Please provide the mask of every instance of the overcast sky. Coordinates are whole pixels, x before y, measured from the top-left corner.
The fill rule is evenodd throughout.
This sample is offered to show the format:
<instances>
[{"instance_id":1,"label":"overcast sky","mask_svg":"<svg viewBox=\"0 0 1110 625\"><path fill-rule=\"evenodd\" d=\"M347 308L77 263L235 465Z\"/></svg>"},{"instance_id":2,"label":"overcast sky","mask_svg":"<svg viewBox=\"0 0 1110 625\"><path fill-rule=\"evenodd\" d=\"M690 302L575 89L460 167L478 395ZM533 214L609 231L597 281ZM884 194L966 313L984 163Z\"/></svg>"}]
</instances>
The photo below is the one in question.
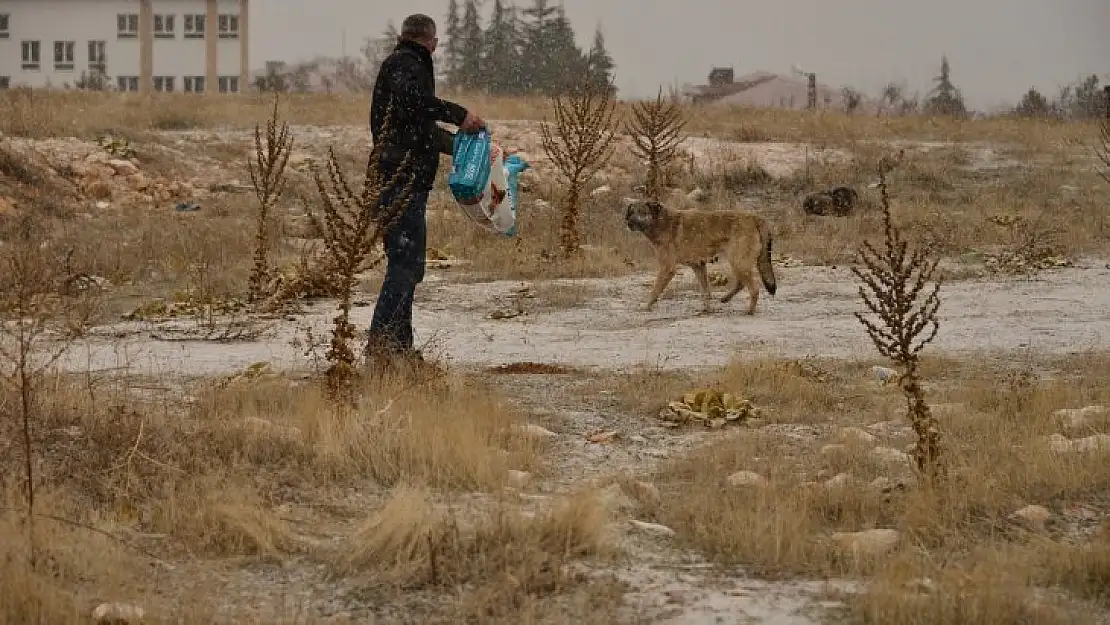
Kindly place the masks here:
<instances>
[{"instance_id":1,"label":"overcast sky","mask_svg":"<svg viewBox=\"0 0 1110 625\"><path fill-rule=\"evenodd\" d=\"M595 27L600 23L617 66L617 83L624 96L653 95L660 85L704 82L711 65L733 66L738 76L758 69L789 74L792 63L817 73L820 82L836 87L849 83L873 95L889 80L906 81L910 91L927 89L944 53L950 60L954 80L970 106L983 109L1014 102L1032 85L1053 96L1059 86L1082 74L1098 74L1104 83L1110 78L1110 0L763 0L565 0L564 4L583 45L588 45ZM447 0L264 0L254 3L251 28L253 65L272 58L289 61L341 54L345 38L347 51L355 54L366 36L380 32L390 18L398 24L408 12L428 12L442 24ZM483 0L486 16L493 0ZM520 7L533 0L516 0Z\"/></svg>"}]
</instances>

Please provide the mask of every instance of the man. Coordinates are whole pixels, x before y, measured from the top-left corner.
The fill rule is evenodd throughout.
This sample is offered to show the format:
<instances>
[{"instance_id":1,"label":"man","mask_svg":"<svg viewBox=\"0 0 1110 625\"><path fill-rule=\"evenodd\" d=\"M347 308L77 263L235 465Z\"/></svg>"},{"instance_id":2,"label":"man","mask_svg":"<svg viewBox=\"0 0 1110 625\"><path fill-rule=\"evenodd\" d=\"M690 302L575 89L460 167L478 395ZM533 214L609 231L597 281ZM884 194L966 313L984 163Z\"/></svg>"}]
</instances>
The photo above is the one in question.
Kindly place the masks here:
<instances>
[{"instance_id":1,"label":"man","mask_svg":"<svg viewBox=\"0 0 1110 625\"><path fill-rule=\"evenodd\" d=\"M370 118L371 133L374 143L383 147L379 167L387 182L395 175L408 152L409 161L395 186L384 190L380 205L387 209L411 182L412 186L406 206L384 237L387 261L385 276L369 330L366 356L373 359L405 357L423 360L413 346L412 310L415 287L424 277L426 245L426 205L437 174L440 154L452 154L453 134L437 126L436 121L454 124L463 132L475 132L485 127L485 122L462 106L436 97L432 54L438 43L435 20L425 14L412 14L404 20L397 45L381 65L373 91ZM384 128L387 116L389 129Z\"/></svg>"}]
</instances>

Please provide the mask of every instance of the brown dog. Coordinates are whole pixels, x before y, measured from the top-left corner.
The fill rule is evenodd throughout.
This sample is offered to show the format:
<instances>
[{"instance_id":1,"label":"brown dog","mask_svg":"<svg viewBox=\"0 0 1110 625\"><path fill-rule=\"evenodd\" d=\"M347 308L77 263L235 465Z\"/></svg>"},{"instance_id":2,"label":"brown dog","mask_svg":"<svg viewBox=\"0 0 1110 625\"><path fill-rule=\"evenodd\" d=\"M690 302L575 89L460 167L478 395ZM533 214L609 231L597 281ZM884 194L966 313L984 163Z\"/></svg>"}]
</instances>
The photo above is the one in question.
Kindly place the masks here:
<instances>
[{"instance_id":1,"label":"brown dog","mask_svg":"<svg viewBox=\"0 0 1110 625\"><path fill-rule=\"evenodd\" d=\"M658 263L658 272L655 283L643 308L650 311L675 274L679 263L693 268L702 292L705 312L709 312L711 296L707 263L719 255L726 257L731 269L728 292L719 300L726 304L744 287L749 291L748 315L754 314L759 294L759 287L752 272L757 268L767 293L775 295L776 281L771 261L772 239L767 221L762 216L736 211L676 210L668 208L656 201L629 200L626 209L625 222L629 230L643 233L655 249Z\"/></svg>"}]
</instances>

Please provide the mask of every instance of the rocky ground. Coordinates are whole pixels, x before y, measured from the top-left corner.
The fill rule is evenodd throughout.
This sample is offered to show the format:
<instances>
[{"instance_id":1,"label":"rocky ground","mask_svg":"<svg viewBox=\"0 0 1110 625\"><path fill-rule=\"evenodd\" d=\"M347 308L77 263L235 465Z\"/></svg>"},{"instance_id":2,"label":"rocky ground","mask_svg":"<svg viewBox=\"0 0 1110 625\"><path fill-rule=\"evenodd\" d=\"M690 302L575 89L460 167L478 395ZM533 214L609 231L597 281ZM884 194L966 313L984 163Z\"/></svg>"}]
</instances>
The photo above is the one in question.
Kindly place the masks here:
<instances>
[{"instance_id":1,"label":"rocky ground","mask_svg":"<svg viewBox=\"0 0 1110 625\"><path fill-rule=\"evenodd\" d=\"M554 281L471 281L463 265L432 268L418 294L415 316L418 343L453 367L492 380L551 439L553 464L540 475L520 475L515 497L522 510L536 509L588 482L608 483L619 473L643 479L662 462L723 438L748 436L754 428L808 444L832 436L842 424L779 424L722 430L673 431L654 419L630 413L605 383L609 376L646 370L696 371L727 364L737 356L869 360L882 365L853 313L862 310L853 276L846 268L777 264L779 291L774 298L763 292L755 316L742 315L746 294L703 315L691 275L681 272L652 313L637 310L653 277L645 272L619 278ZM614 483L606 487L606 505L614 515L613 540L626 552L617 564L587 566L587 574L626 582L623 615L627 622L678 625L733 623L805 625L818 622L820 608L836 606L830 591L854 588L843 580L759 581L742 571L711 566L701 555L675 544L671 529L642 521L642 505ZM977 278L952 282L942 288L941 331L933 348L947 355L1028 362L1039 357L1107 349L1110 336L1109 266L1105 259L1089 258L1023 278ZM263 361L274 371L302 372L314 364L305 354L307 336L324 337L334 312L334 301L315 301L290 314L130 321L97 326L58 363L63 369L160 378L173 395L176 378L233 374ZM218 147L242 161L252 146L252 132L190 131L163 133L163 140L138 152L116 139L98 144L71 139L13 141L12 147L82 195L87 219L103 212L158 208L203 213L209 201L245 191L242 167L230 167L212 152ZM192 563L151 573L151 587L175 588L171 602L217 589L221 609L264 617L295 611L338 620L397 617L347 580L337 581L312 559L292 558L280 564ZM792 175L812 159L835 162L848 158L842 149L807 152L804 146L779 143L737 143L693 137L686 148L705 172L724 162L753 159L775 177ZM356 518L380 503L378 495L352 492L336 497L329 512L312 505L285 504L281 513L302 537L325 546L350 533ZM289 166L302 178L332 144L355 154L366 137L363 128L293 128L296 145ZM538 170L544 165L535 124L499 121L494 131L505 144L520 147ZM990 146L968 146L967 167L988 170L1021 165ZM493 374L489 368L515 363L537 363L568 367L559 374ZM363 293L352 319L361 330L368 323L374 301L373 291ZM620 159L597 183L627 178L633 163ZM948 146L920 144L918 150L944 149ZM21 207L0 202L0 212Z\"/></svg>"}]
</instances>

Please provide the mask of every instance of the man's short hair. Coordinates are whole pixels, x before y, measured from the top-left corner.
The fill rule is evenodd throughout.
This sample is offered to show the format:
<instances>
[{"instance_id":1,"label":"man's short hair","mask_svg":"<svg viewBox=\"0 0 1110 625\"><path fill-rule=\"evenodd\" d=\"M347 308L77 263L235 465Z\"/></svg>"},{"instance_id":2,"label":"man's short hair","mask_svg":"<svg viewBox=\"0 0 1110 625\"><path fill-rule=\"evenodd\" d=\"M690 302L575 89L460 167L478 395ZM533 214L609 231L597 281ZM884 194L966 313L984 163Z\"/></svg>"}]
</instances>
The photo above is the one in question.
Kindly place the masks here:
<instances>
[{"instance_id":1,"label":"man's short hair","mask_svg":"<svg viewBox=\"0 0 1110 625\"><path fill-rule=\"evenodd\" d=\"M402 24L401 33L401 38L418 40L429 38L435 34L436 30L436 23L433 18L425 14L412 14L405 18Z\"/></svg>"}]
</instances>

